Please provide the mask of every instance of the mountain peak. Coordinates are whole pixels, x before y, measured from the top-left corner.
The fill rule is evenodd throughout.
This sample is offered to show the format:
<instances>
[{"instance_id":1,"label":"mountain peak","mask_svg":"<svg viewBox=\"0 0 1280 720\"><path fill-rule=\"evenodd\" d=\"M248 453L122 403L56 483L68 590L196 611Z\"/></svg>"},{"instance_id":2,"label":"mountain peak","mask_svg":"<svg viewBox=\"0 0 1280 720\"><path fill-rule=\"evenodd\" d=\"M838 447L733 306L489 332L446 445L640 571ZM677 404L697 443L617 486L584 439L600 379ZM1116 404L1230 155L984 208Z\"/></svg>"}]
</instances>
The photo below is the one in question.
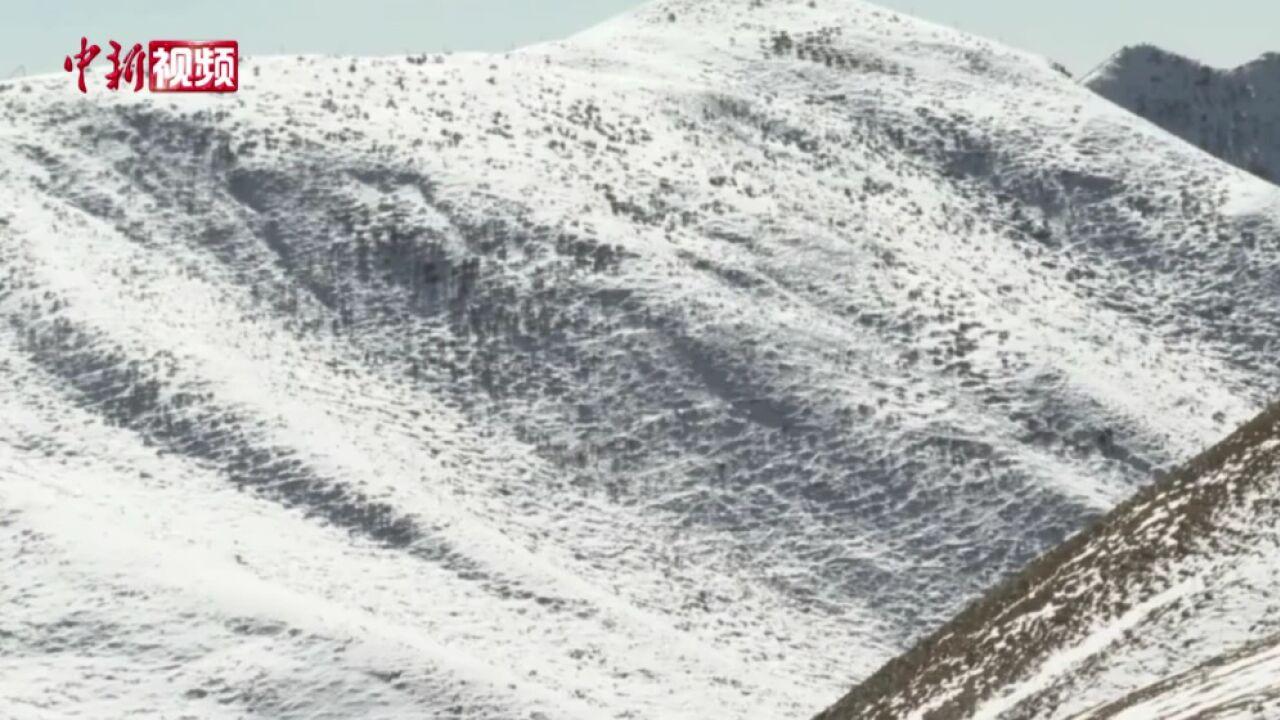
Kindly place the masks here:
<instances>
[{"instance_id":1,"label":"mountain peak","mask_svg":"<svg viewBox=\"0 0 1280 720\"><path fill-rule=\"evenodd\" d=\"M1254 60L1245 63L1236 68L1236 72L1244 74L1270 85L1280 84L1280 52L1266 52Z\"/></svg>"},{"instance_id":2,"label":"mountain peak","mask_svg":"<svg viewBox=\"0 0 1280 720\"><path fill-rule=\"evenodd\" d=\"M669 45L691 40L707 45L735 42L740 46L749 45L748 40L760 35L820 33L828 37L846 33L858 36L877 36L887 41L894 40L905 43L927 41L942 44L986 49L1034 60L1033 55L926 20L860 0L652 0L570 38L570 42L616 41L629 37L657 37Z\"/></svg>"},{"instance_id":3,"label":"mountain peak","mask_svg":"<svg viewBox=\"0 0 1280 720\"><path fill-rule=\"evenodd\" d=\"M1204 65L1198 61L1185 55L1170 51L1151 43L1139 43L1126 46L1117 51L1082 78L1083 83L1090 84L1104 79L1149 72L1154 68L1198 68Z\"/></svg>"},{"instance_id":4,"label":"mountain peak","mask_svg":"<svg viewBox=\"0 0 1280 720\"><path fill-rule=\"evenodd\" d=\"M1267 53L1252 61L1229 69L1219 69L1152 45L1139 45L1123 49L1084 80L1084 84L1099 94L1208 152L1247 171L1269 180L1280 178L1280 53Z\"/></svg>"},{"instance_id":5,"label":"mountain peak","mask_svg":"<svg viewBox=\"0 0 1280 720\"><path fill-rule=\"evenodd\" d=\"M1110 76L1138 73L1154 68L1179 69L1204 72L1222 76L1247 74L1260 71L1280 74L1280 52L1264 52L1256 58L1232 67L1217 67L1189 56L1152 43L1138 43L1123 47L1083 78L1085 84Z\"/></svg>"}]
</instances>

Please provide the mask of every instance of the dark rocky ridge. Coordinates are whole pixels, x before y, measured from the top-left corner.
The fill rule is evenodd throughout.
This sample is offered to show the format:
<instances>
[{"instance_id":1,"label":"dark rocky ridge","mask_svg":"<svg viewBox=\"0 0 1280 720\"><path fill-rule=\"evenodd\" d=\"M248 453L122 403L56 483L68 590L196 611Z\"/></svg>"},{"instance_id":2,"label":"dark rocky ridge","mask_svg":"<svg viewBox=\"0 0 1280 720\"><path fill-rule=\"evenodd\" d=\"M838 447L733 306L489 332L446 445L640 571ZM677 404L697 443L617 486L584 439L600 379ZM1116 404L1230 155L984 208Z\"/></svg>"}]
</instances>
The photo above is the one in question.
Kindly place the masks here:
<instances>
[{"instance_id":1,"label":"dark rocky ridge","mask_svg":"<svg viewBox=\"0 0 1280 720\"><path fill-rule=\"evenodd\" d=\"M1280 182L1280 53L1268 53L1251 62L1229 69L1216 68L1154 46L1144 45L1125 48L1082 82L1099 94L1223 160L1269 181Z\"/></svg>"}]
</instances>

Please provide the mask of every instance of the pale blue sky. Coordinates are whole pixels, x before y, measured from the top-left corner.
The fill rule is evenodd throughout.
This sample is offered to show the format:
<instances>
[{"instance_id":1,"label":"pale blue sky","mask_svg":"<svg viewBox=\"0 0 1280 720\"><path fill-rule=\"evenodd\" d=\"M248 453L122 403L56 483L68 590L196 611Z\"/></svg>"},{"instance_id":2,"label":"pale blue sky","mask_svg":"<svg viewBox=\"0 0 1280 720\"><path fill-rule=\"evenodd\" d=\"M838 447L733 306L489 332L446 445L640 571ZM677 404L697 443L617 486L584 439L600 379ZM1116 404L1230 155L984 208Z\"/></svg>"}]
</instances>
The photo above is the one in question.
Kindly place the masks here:
<instances>
[{"instance_id":1,"label":"pale blue sky","mask_svg":"<svg viewBox=\"0 0 1280 720\"><path fill-rule=\"evenodd\" d=\"M29 73L56 71L83 34L104 47L109 38L125 43L162 39L239 39L246 54L313 53L384 54L440 50L502 50L531 42L562 37L638 3L634 0L217 0L6 0L0 23L0 77L7 77L21 66ZM1055 58L1077 72L1086 70L1126 43L1152 42L1216 65L1230 66L1251 59L1266 50L1280 51L1280 0L909 0L881 0L886 5Z\"/></svg>"}]
</instances>

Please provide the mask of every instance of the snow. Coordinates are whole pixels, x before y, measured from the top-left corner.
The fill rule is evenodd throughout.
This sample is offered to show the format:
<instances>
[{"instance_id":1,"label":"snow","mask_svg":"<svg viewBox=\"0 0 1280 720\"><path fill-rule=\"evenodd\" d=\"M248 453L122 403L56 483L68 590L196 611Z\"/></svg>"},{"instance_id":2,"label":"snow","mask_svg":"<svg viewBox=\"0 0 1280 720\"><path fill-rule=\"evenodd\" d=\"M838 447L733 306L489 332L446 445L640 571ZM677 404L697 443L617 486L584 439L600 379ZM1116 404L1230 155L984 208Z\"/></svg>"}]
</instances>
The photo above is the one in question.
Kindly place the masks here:
<instances>
[{"instance_id":1,"label":"snow","mask_svg":"<svg viewBox=\"0 0 1280 720\"><path fill-rule=\"evenodd\" d=\"M1068 673L1108 647L1123 640L1125 632L1137 627L1146 616L1187 593L1189 584L1203 581L1198 578L1187 583L1169 588L1147 599L1119 617L1092 631L1083 639L1041 661L1034 676L1015 685L996 697L979 705L972 717L976 720L995 720L1014 708L1020 703L1048 689L1055 679Z\"/></svg>"},{"instance_id":2,"label":"snow","mask_svg":"<svg viewBox=\"0 0 1280 720\"><path fill-rule=\"evenodd\" d=\"M1202 716L1213 711L1215 717L1254 717L1276 710L1275 683L1280 674L1280 648L1274 645L1258 653L1236 660L1221 667L1211 669L1192 682L1183 681L1157 696L1130 706L1113 716L1117 720L1139 720L1156 717L1169 720L1182 720Z\"/></svg>"},{"instance_id":3,"label":"snow","mask_svg":"<svg viewBox=\"0 0 1280 720\"><path fill-rule=\"evenodd\" d=\"M21 720L72 717L411 717L423 711L465 717L790 717L814 712L939 624L990 585L1254 414L1278 387L1269 370L1280 321L1275 234L1280 194L1075 86L1040 58L858 2L713 2L654 2L576 37L503 55L248 58L236 96L180 98L67 90L66 75L0 82L0 370L14 391L0 394L0 535L0 686L0 715ZM1218 610L1247 609L1264 559ZM1139 672L1115 684L1124 693L1153 681ZM773 52L783 30L794 48Z\"/></svg>"}]
</instances>

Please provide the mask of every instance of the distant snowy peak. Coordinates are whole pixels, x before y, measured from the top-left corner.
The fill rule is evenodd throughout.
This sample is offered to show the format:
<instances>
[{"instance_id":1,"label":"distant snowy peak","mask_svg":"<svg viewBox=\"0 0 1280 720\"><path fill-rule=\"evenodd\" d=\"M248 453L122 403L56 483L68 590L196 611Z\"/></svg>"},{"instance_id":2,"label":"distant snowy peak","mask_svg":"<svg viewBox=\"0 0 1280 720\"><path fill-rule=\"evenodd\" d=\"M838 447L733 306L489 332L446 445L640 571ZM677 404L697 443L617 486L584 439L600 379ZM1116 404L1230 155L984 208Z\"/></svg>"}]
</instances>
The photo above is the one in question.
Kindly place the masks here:
<instances>
[{"instance_id":1,"label":"distant snowy peak","mask_svg":"<svg viewBox=\"0 0 1280 720\"><path fill-rule=\"evenodd\" d=\"M709 67L723 69L725 60L751 58L762 41L773 51L857 72L859 64L839 64L838 51L845 51L844 59L898 56L899 61L931 75L944 75L956 69L986 72L991 64L1036 85L1051 83L1068 73L1059 65L1037 55L903 13L858 0L654 0L578 34L562 45L593 54L605 46L614 59L632 56L638 50L668 58L681 51L695 61L681 67L687 72Z\"/></svg>"},{"instance_id":2,"label":"distant snowy peak","mask_svg":"<svg viewBox=\"0 0 1280 720\"><path fill-rule=\"evenodd\" d=\"M1280 179L1280 53L1267 53L1255 60L1232 69L1219 69L1151 45L1139 45L1123 49L1083 80L1086 85L1103 96L1226 161L1273 182Z\"/></svg>"}]
</instances>

